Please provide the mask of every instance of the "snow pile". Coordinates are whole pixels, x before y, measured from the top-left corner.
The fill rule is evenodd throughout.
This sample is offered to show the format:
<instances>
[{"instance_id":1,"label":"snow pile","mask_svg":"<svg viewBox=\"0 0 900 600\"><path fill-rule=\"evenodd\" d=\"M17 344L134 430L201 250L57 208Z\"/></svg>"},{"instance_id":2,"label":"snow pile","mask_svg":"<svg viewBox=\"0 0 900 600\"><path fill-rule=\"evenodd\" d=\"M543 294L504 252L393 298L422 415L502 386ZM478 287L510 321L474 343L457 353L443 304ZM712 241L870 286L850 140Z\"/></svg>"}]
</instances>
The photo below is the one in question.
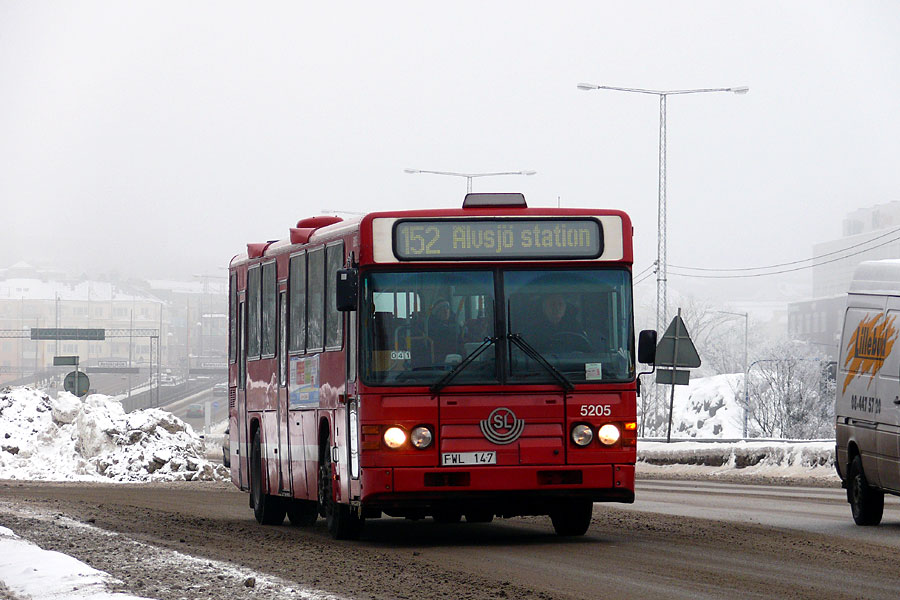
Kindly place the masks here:
<instances>
[{"instance_id":1,"label":"snow pile","mask_svg":"<svg viewBox=\"0 0 900 600\"><path fill-rule=\"evenodd\" d=\"M145 600L144 598L121 593L112 593L108 591L109 586L120 582L105 572L99 571L76 559L60 552L43 550L38 546L19 537L8 528L0 527L0 547L3 551L0 555L0 579L15 596L2 597L15 597L69 600L79 599L90 600Z\"/></svg>"},{"instance_id":2,"label":"snow pile","mask_svg":"<svg viewBox=\"0 0 900 600\"><path fill-rule=\"evenodd\" d=\"M802 442L752 441L703 443L699 442L675 442L671 443L638 441L638 460L641 465L658 467L669 472L672 466L683 465L710 467L712 473L735 472L739 470L745 474L787 477L792 476L811 476L832 477L837 475L834 466L834 440Z\"/></svg>"},{"instance_id":3,"label":"snow pile","mask_svg":"<svg viewBox=\"0 0 900 600\"><path fill-rule=\"evenodd\" d=\"M61 390L55 399L42 392L28 388L13 388L0 392L0 478L38 480L110 480L124 482L191 480L228 480L230 471L205 459L204 442L189 425L168 412L158 409L141 410L126 414L119 402L107 396L95 394L82 399Z\"/></svg>"},{"instance_id":4,"label":"snow pile","mask_svg":"<svg viewBox=\"0 0 900 600\"><path fill-rule=\"evenodd\" d=\"M743 388L743 374L725 374L691 380L688 386L675 386L675 394L673 412L672 437L715 438L738 438L742 437L743 421L743 410L736 400L736 396ZM670 391L670 386L661 386L667 405Z\"/></svg>"}]
</instances>

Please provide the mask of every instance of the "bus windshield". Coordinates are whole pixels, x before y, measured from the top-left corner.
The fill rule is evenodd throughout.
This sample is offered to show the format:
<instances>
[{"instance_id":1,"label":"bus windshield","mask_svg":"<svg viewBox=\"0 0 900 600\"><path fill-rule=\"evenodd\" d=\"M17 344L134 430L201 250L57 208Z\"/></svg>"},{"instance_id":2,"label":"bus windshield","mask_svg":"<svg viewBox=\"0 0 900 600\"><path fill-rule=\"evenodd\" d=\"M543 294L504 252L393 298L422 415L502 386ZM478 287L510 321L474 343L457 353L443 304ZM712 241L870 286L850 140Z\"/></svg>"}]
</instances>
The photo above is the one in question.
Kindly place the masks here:
<instances>
[{"instance_id":1,"label":"bus windshield","mask_svg":"<svg viewBox=\"0 0 900 600\"><path fill-rule=\"evenodd\" d=\"M634 376L632 314L629 271L622 269L526 269L374 272L364 277L362 312L362 371L365 382L376 385L433 385L488 339L498 340L453 377L453 384L554 383L554 375L509 338L516 335L573 383L631 380Z\"/></svg>"},{"instance_id":2,"label":"bus windshield","mask_svg":"<svg viewBox=\"0 0 900 600\"><path fill-rule=\"evenodd\" d=\"M625 270L574 269L570 270L512 270L503 272L503 287L508 315L506 320L507 334L517 334L551 364L573 382L608 381L624 381L634 377L632 314L629 273ZM516 344L507 344L508 381L545 381L549 375Z\"/></svg>"}]
</instances>

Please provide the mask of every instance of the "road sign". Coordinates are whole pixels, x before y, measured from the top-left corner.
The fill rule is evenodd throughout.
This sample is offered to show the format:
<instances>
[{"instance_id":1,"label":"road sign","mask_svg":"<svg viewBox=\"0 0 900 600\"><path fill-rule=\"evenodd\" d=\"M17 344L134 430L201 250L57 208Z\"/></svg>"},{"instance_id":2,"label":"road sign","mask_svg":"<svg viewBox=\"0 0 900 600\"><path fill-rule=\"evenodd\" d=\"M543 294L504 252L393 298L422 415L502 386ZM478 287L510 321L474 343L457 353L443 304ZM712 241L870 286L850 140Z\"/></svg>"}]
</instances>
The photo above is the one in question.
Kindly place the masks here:
<instances>
[{"instance_id":1,"label":"road sign","mask_svg":"<svg viewBox=\"0 0 900 600\"><path fill-rule=\"evenodd\" d=\"M140 374L140 367L86 367L84 371L95 373L129 374Z\"/></svg>"},{"instance_id":2,"label":"road sign","mask_svg":"<svg viewBox=\"0 0 900 600\"><path fill-rule=\"evenodd\" d=\"M30 332L32 340L62 340L69 341L78 340L101 341L105 340L105 329L65 328L31 328Z\"/></svg>"},{"instance_id":3,"label":"road sign","mask_svg":"<svg viewBox=\"0 0 900 600\"><path fill-rule=\"evenodd\" d=\"M80 358L77 355L73 356L54 356L53 366L77 366L79 363L78 358Z\"/></svg>"},{"instance_id":4,"label":"road sign","mask_svg":"<svg viewBox=\"0 0 900 600\"><path fill-rule=\"evenodd\" d=\"M675 385L688 385L689 383L690 372L686 370L658 369L656 372L656 382L660 384Z\"/></svg>"},{"instance_id":5,"label":"road sign","mask_svg":"<svg viewBox=\"0 0 900 600\"><path fill-rule=\"evenodd\" d=\"M130 366L127 360L100 360L96 363L98 367L109 368L122 368Z\"/></svg>"},{"instance_id":6,"label":"road sign","mask_svg":"<svg viewBox=\"0 0 900 600\"><path fill-rule=\"evenodd\" d=\"M656 357L656 367L664 367L695 368L701 366L701 360L679 313L672 321L657 346Z\"/></svg>"},{"instance_id":7,"label":"road sign","mask_svg":"<svg viewBox=\"0 0 900 600\"><path fill-rule=\"evenodd\" d=\"M207 361L205 362L201 362L200 367L202 369L223 370L227 369L228 364L224 361Z\"/></svg>"},{"instance_id":8,"label":"road sign","mask_svg":"<svg viewBox=\"0 0 900 600\"><path fill-rule=\"evenodd\" d=\"M88 376L84 373L78 371L74 371L67 374L64 381L64 389L69 392L79 397L85 396L90 388L90 382Z\"/></svg>"}]
</instances>

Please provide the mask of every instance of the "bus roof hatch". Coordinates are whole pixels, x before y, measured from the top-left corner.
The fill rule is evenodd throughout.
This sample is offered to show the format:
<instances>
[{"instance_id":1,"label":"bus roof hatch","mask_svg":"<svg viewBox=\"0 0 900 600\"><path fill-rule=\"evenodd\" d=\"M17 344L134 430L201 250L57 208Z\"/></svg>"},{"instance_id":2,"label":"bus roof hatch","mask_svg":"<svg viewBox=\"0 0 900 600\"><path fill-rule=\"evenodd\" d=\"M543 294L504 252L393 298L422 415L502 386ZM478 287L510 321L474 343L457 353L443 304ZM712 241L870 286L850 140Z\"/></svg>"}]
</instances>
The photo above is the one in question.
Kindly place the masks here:
<instances>
[{"instance_id":1,"label":"bus roof hatch","mask_svg":"<svg viewBox=\"0 0 900 600\"><path fill-rule=\"evenodd\" d=\"M491 207L505 207L528 208L523 193L468 193L465 197L462 208Z\"/></svg>"}]
</instances>

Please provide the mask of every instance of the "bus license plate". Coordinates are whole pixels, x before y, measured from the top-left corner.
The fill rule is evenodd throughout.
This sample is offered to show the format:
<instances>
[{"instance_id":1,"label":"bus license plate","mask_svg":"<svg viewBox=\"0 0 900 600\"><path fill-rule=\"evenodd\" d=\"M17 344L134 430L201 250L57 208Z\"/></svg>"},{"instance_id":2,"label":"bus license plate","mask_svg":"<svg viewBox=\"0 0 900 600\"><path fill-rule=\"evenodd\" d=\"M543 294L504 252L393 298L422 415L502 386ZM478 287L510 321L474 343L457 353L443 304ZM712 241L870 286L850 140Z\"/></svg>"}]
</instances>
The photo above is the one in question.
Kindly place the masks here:
<instances>
[{"instance_id":1,"label":"bus license plate","mask_svg":"<svg viewBox=\"0 0 900 600\"><path fill-rule=\"evenodd\" d=\"M496 464L496 453L493 451L487 451L483 452L444 453L442 455L442 466L469 465Z\"/></svg>"}]
</instances>

